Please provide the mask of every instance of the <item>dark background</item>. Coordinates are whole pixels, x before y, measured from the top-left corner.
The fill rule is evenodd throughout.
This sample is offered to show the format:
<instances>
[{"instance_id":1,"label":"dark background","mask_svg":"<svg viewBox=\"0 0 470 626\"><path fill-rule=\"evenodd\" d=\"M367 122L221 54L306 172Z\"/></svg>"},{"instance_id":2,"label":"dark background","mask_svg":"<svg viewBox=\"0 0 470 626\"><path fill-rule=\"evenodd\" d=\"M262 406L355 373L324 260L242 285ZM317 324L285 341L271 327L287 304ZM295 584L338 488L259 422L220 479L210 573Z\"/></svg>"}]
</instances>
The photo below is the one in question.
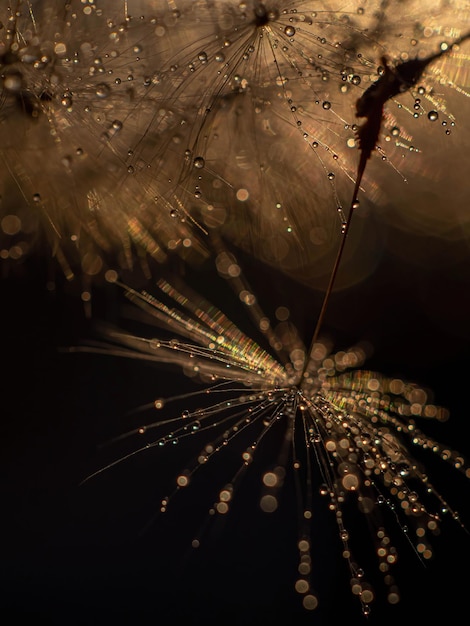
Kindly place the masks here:
<instances>
[{"instance_id":1,"label":"dark background","mask_svg":"<svg viewBox=\"0 0 470 626\"><path fill-rule=\"evenodd\" d=\"M170 451L144 453L80 486L80 481L135 444L101 445L129 428L128 411L146 402L193 388L183 376L162 367L106 356L64 353L57 348L81 344L95 334L79 298L80 284L66 283L47 261L32 256L1 280L2 324L2 460L2 539L0 608L7 623L94 624L330 624L344 618L355 624L367 623L351 593L335 525L321 505L315 513L313 560L315 584L320 595L320 607L313 613L304 612L293 588L297 568L295 492L286 485L280 508L273 516L262 515L257 506L260 474L270 462L269 449L260 451L259 463L251 468L232 513L209 533L206 543L189 559L188 545L219 487L232 477L222 460L176 503L170 515L154 522L155 513L178 472L198 448L181 446ZM385 244L375 271L361 283L333 295L324 329L339 350L365 339L375 346L366 366L390 376L400 376L434 390L434 401L450 409L451 417L447 424L420 423L425 431L470 457L468 416L469 288L468 256L465 242L426 238L388 230L395 251L411 245L429 247L435 255L458 260L442 267L410 265ZM380 599L380 582L369 563L368 537L361 520L356 532L360 556L379 595L368 621L371 625L420 620L432 623L458 617L467 607L470 536L451 520L444 521L442 535L434 539L435 557L423 567L397 529L392 533L401 557L395 573L403 597L399 606L389 606ZM277 305L289 303L293 321L308 341L322 295L239 254L239 258L261 303L270 313ZM423 459L435 484L470 525L469 481L428 453ZM209 268L194 275L187 269L187 280L197 285L250 333L251 323L225 286L214 286L214 275ZM114 285L96 286L93 291L93 318L115 323L121 321L123 297ZM52 272L55 276L55 291L45 289Z\"/></svg>"}]
</instances>

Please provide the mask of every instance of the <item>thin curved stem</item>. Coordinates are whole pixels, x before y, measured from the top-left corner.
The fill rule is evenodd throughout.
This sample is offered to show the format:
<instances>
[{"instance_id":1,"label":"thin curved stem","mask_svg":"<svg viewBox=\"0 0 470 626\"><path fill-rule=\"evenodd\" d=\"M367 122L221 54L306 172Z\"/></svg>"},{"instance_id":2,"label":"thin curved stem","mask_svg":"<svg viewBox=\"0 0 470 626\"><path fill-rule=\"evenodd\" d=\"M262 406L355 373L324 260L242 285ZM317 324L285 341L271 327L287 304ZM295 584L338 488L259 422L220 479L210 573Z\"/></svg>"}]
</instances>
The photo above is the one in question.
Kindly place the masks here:
<instances>
[{"instance_id":1,"label":"thin curved stem","mask_svg":"<svg viewBox=\"0 0 470 626\"><path fill-rule=\"evenodd\" d=\"M361 154L358 167L357 177L347 220L342 232L342 238L332 270L312 339L311 346L301 376L301 382L309 370L313 360L313 352L322 326L341 262L354 211L357 201L357 197L367 163L377 143L382 123L384 105L392 98L416 85L426 68L433 62L470 38L470 32L460 38L437 52L423 59L416 58L405 61L392 68L388 65L386 57L381 58L385 69L382 76L366 90L356 103L356 116L366 118L358 133L358 141Z\"/></svg>"},{"instance_id":2,"label":"thin curved stem","mask_svg":"<svg viewBox=\"0 0 470 626\"><path fill-rule=\"evenodd\" d=\"M358 168L358 173L348 214L347 219L342 231L342 236L333 267L330 276L329 282L323 298L322 306L315 327L308 355L302 372L301 381L310 367L310 365L314 359L313 354L323 323L326 312L337 277L338 272L343 256L346 242L350 229L354 212L357 206L357 198L368 159L370 155L365 151L361 151L361 155Z\"/></svg>"}]
</instances>

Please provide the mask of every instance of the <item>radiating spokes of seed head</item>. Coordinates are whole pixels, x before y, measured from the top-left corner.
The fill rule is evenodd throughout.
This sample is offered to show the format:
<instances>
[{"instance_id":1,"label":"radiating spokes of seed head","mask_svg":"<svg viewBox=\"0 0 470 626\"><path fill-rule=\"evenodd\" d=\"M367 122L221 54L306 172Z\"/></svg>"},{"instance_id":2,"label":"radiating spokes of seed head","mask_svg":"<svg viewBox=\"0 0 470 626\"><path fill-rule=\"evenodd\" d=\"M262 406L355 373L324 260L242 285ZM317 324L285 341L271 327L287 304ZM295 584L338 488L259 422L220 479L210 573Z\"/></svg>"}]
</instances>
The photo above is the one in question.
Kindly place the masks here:
<instances>
[{"instance_id":1,"label":"radiating spokes of seed head","mask_svg":"<svg viewBox=\"0 0 470 626\"><path fill-rule=\"evenodd\" d=\"M433 555L433 535L438 534L446 516L463 526L457 511L433 483L433 476L423 461L436 468L432 456L470 478L470 470L462 455L425 434L419 424L425 420L446 421L448 412L432 403L432 393L418 385L363 369L368 349L361 344L335 353L327 341L319 340L309 351L296 328L289 321L288 309L278 310L276 324L265 315L240 270L228 278L256 324L252 336L235 325L214 303L199 295L179 280L159 280L153 293L139 292L123 285L128 297L152 326L140 335L112 328L104 332L106 340L84 350L176 366L195 382L193 390L165 399L159 390L152 402L138 408L134 429L117 438L131 441L129 451L88 477L87 481L144 452L160 453L191 447L192 453L163 493L157 517L183 505L189 489L201 489L200 474L214 486L207 500L207 513L194 528L192 548L199 548L210 535L211 524L220 516L229 515L245 480L259 483L258 506L268 515L284 506L286 485L296 484L297 503L290 513L297 518L298 537L292 540L292 550L298 549L298 578L292 582L306 609L313 610L321 600L311 581L318 563L312 561L312 548L318 539L313 532L312 517L321 503L337 530L338 546L349 574L352 593L357 597L364 613L368 615L377 593L377 571L389 602L394 605L401 597L394 571L402 541L424 562ZM370 543L375 553L376 570L364 566L366 548L356 539L358 519L370 530ZM212 466L218 467L216 474L209 473ZM227 266L218 260L226 275ZM152 325L162 329L156 334Z\"/></svg>"}]
</instances>

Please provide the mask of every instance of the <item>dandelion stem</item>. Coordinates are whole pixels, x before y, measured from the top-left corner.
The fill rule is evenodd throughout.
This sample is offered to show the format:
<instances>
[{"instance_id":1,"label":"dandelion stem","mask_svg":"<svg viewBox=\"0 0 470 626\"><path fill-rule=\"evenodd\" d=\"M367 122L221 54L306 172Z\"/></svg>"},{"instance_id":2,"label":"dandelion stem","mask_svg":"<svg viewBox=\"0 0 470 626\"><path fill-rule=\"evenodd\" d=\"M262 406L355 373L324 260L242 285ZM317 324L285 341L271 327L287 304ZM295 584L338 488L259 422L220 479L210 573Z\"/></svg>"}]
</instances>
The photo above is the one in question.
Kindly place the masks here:
<instances>
[{"instance_id":1,"label":"dandelion stem","mask_svg":"<svg viewBox=\"0 0 470 626\"><path fill-rule=\"evenodd\" d=\"M358 202L357 198L363 176L370 153L362 149L358 168L358 172L352 198L347 218L342 230L342 236L333 267L330 276L329 282L324 295L321 309L315 327L311 344L302 375L302 379L306 372L310 369L310 365L314 359L313 354L324 319L331 296L341 262L344 253L346 241L348 236L354 212Z\"/></svg>"},{"instance_id":2,"label":"dandelion stem","mask_svg":"<svg viewBox=\"0 0 470 626\"><path fill-rule=\"evenodd\" d=\"M451 44L442 47L440 51L423 59L414 59L401 63L394 68L390 67L385 56L381 60L384 66L382 76L366 90L356 103L356 116L367 119L358 131L358 144L361 156L359 161L356 181L347 219L343 226L341 241L331 273L329 282L325 292L321 309L314 331L310 349L300 378L304 378L314 360L313 353L321 329L343 255L354 212L357 205L357 198L363 176L369 159L376 145L379 136L383 118L383 108L390 99L416 85L428 65L470 38L469 32Z\"/></svg>"}]
</instances>

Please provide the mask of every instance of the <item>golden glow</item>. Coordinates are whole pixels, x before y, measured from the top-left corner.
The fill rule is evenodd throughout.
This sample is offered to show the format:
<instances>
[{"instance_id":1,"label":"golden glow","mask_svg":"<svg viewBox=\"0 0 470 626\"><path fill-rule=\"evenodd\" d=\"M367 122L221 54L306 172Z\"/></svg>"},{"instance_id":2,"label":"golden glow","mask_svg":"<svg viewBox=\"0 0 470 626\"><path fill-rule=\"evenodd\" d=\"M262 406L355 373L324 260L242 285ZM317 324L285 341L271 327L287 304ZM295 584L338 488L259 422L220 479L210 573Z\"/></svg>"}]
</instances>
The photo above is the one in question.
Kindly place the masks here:
<instances>
[{"instance_id":1,"label":"golden glow","mask_svg":"<svg viewBox=\"0 0 470 626\"><path fill-rule=\"evenodd\" d=\"M299 593L303 594L309 591L309 584L307 580L303 579L300 579L296 581L295 586L295 590Z\"/></svg>"},{"instance_id":2,"label":"golden glow","mask_svg":"<svg viewBox=\"0 0 470 626\"><path fill-rule=\"evenodd\" d=\"M275 511L278 507L278 502L276 496L269 494L267 494L261 497L260 503L260 507L263 511L267 513L271 513Z\"/></svg>"},{"instance_id":3,"label":"golden glow","mask_svg":"<svg viewBox=\"0 0 470 626\"><path fill-rule=\"evenodd\" d=\"M303 599L303 604L304 608L308 610L312 610L316 609L318 605L318 601L317 597L311 594L307 594Z\"/></svg>"},{"instance_id":4,"label":"golden glow","mask_svg":"<svg viewBox=\"0 0 470 626\"><path fill-rule=\"evenodd\" d=\"M162 4L157 13L133 14L133 4L129 3L124 29L112 2L87 3L77 12L69 2L62 13L51 16L38 2L17 14L11 41L3 44L2 58L8 59L3 85L2 155L9 166L3 174L6 189L0 250L14 250L10 258L21 258L19 237L33 238L47 222L50 250L60 249L64 271L73 275L76 256L99 255L105 273L105 257L111 256L117 268L132 268L134 258L146 253L162 264L170 251L196 264L208 257L207 232L220 227L222 235L266 262L312 285L323 284L325 260L330 259L340 226L337 219L356 172L355 102L376 78L381 53L395 62L445 51L449 52L430 65L418 88L419 104L403 98L386 106L381 154L398 172L397 178L384 175L387 166L365 175L364 188L374 203L387 202L390 196L383 183L388 177L393 185L417 172L427 180L436 175L440 150L433 150L439 128L450 135L460 110L454 96L469 95L468 44L455 42L468 30L468 9L428 1L425 14L418 1L407 2L406 18L397 23L393 6L373 0L359 10L353 1L329 3L318 22L315 3L304 2L298 13L276 0L265 25L253 18L253 3L213 2L180 2L177 18L172 2ZM433 203L415 202L396 220L403 229L446 232L456 219L445 209L432 216ZM368 273L367 264L345 267L345 281L352 286ZM30 114L15 106L15 98L28 93ZM352 27L354 31L356 55L347 51ZM0 20L9 23L6 3ZM37 56L36 50L47 49L48 55ZM70 247L69 233L78 237ZM371 34L381 32L380 42Z\"/></svg>"},{"instance_id":5,"label":"golden glow","mask_svg":"<svg viewBox=\"0 0 470 626\"><path fill-rule=\"evenodd\" d=\"M189 476L185 474L182 474L177 477L177 485L180 487L187 487L189 484Z\"/></svg>"}]
</instances>

